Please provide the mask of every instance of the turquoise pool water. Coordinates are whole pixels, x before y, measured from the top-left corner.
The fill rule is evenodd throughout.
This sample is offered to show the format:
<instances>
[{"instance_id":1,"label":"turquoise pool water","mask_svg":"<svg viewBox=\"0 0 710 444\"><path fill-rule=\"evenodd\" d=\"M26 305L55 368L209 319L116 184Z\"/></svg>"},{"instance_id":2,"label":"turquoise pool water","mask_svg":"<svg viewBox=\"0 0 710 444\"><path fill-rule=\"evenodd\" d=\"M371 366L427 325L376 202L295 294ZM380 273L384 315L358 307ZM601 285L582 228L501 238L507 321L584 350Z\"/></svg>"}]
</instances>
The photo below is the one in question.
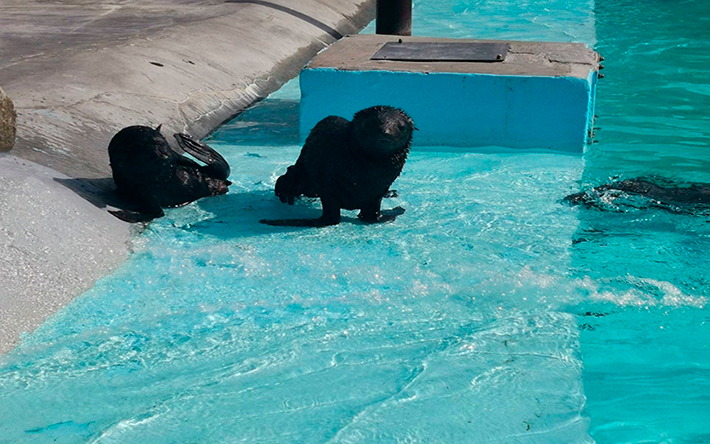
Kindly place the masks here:
<instances>
[{"instance_id":1,"label":"turquoise pool water","mask_svg":"<svg viewBox=\"0 0 710 444\"><path fill-rule=\"evenodd\" d=\"M696 2L546 2L442 1L414 2L415 33L422 35L579 41L593 45L607 58L598 93L597 141L582 157L539 153L460 153L425 149L413 152L395 186L401 196L384 204L408 210L393 223L375 226L358 224L353 211L340 226L317 229L279 229L258 224L258 219L318 216L317 201L284 206L272 194L274 180L297 158L298 86L293 82L222 128L208 141L231 161L234 184L229 194L176 209L150 225L137 240L129 262L24 339L0 364L0 442L121 443L287 442L656 443L710 443L710 273L710 220L707 215L677 215L655 210L604 212L567 207L558 201L568 193L618 177L656 174L679 180L710 181L708 143L710 139L707 19L710 7Z\"/></svg>"}]
</instances>

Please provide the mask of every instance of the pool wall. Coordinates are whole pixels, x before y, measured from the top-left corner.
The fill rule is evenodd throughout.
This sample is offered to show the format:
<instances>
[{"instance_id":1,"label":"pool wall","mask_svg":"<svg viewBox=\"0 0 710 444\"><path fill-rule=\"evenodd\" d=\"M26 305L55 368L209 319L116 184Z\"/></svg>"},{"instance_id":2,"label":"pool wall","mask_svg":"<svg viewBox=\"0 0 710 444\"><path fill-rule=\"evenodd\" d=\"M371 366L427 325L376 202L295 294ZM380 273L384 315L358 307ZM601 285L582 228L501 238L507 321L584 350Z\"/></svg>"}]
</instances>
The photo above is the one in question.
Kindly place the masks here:
<instances>
[{"instance_id":1,"label":"pool wall","mask_svg":"<svg viewBox=\"0 0 710 444\"><path fill-rule=\"evenodd\" d=\"M31 331L42 321L123 261L131 240L130 227L106 213L113 189L106 148L112 135L121 128L133 124L162 125L166 136L181 130L199 138L298 74L303 65L317 52L347 33L355 33L374 18L374 0L297 0L283 6L274 2L241 0L226 1L206 0L95 2L63 1L60 5L32 0L4 7L0 20L0 84L17 109L17 140L12 152L0 155L0 315L0 353L10 350L22 333Z\"/></svg>"}]
</instances>

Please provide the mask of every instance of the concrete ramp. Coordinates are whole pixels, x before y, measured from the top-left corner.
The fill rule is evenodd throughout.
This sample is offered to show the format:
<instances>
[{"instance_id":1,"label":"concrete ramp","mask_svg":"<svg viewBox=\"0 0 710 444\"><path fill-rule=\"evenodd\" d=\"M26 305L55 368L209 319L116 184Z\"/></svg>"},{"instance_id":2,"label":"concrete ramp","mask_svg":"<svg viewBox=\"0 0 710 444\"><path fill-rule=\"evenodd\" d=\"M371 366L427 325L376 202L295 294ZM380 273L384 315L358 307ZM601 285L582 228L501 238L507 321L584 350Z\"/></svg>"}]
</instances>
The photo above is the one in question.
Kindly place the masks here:
<instances>
[{"instance_id":1,"label":"concrete ramp","mask_svg":"<svg viewBox=\"0 0 710 444\"><path fill-rule=\"evenodd\" d=\"M13 154L49 167L73 177L103 177L109 173L106 147L110 138L118 129L131 124L164 125L165 132L185 131L202 138L218 125L294 76L315 53L344 34L357 32L373 18L371 0L305 0L296 2L247 0L209 0L94 2L87 4L81 1L54 3L35 1L11 0L3 4L0 22L0 85L13 100L18 112L18 140Z\"/></svg>"}]
</instances>

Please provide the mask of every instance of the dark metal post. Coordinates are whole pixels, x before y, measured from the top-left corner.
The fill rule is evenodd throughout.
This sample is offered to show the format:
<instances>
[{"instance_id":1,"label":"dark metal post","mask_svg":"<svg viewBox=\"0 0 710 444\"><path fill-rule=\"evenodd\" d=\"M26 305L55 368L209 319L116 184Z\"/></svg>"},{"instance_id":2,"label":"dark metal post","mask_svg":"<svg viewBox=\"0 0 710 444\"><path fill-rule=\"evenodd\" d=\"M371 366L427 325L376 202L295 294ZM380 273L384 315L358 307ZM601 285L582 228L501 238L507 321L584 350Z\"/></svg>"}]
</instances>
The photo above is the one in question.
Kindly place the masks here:
<instances>
[{"instance_id":1,"label":"dark metal post","mask_svg":"<svg viewBox=\"0 0 710 444\"><path fill-rule=\"evenodd\" d=\"M377 0L376 13L376 33L381 34L411 36L412 0Z\"/></svg>"}]
</instances>

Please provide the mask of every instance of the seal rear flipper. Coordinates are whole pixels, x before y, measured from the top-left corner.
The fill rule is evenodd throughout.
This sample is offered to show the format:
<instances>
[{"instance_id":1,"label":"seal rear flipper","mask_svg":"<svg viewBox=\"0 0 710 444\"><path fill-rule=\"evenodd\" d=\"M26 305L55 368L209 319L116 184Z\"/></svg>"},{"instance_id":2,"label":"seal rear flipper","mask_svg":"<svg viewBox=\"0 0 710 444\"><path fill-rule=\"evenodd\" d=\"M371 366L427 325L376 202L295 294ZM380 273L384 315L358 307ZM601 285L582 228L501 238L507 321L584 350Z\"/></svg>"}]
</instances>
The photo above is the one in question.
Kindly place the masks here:
<instances>
[{"instance_id":1,"label":"seal rear flipper","mask_svg":"<svg viewBox=\"0 0 710 444\"><path fill-rule=\"evenodd\" d=\"M195 140L187 134L181 133L173 134L179 145L183 150L206 164L206 166L201 167L202 171L210 177L225 180L229 177L231 171L228 163L219 153L209 146L201 142Z\"/></svg>"},{"instance_id":2,"label":"seal rear flipper","mask_svg":"<svg viewBox=\"0 0 710 444\"><path fill-rule=\"evenodd\" d=\"M131 223L146 222L164 216L163 210L159 202L153 195L133 193L129 195L130 201L133 205L128 205L134 209L132 210L123 209L119 210L109 210L109 213L124 221Z\"/></svg>"}]
</instances>

